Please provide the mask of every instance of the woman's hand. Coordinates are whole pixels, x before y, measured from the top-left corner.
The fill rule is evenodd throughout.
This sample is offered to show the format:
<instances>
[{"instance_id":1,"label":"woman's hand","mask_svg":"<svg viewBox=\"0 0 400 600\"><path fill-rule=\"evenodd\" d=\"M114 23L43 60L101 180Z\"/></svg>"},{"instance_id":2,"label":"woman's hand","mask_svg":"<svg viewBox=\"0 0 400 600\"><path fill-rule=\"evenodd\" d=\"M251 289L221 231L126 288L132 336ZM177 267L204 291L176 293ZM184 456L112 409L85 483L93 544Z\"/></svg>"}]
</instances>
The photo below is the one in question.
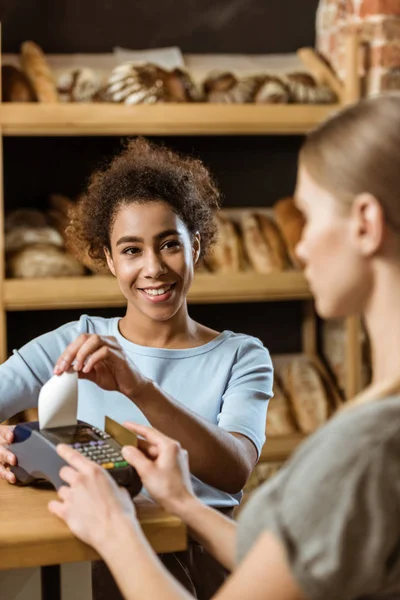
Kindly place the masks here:
<instances>
[{"instance_id":1,"label":"woman's hand","mask_svg":"<svg viewBox=\"0 0 400 600\"><path fill-rule=\"evenodd\" d=\"M16 479L15 475L9 470L9 466L15 466L17 461L15 456L5 447L12 442L14 438L13 431L13 427L4 425L0 425L0 479L3 479L11 483L15 483Z\"/></svg>"},{"instance_id":2,"label":"woman's hand","mask_svg":"<svg viewBox=\"0 0 400 600\"><path fill-rule=\"evenodd\" d=\"M129 362L122 348L114 336L100 336L96 334L81 334L75 341L68 345L57 361L54 370L55 375L59 375L71 368L79 373L80 378L87 379L95 383L104 390L120 392L132 400L137 396L141 394L148 380Z\"/></svg>"},{"instance_id":3,"label":"woman's hand","mask_svg":"<svg viewBox=\"0 0 400 600\"><path fill-rule=\"evenodd\" d=\"M188 460L188 453L182 449L179 443L153 428L132 423L126 422L124 426L145 439L139 439L139 448L128 446L123 447L122 452L124 457L137 471L142 480L143 485L152 497L156 501L166 510L176 513L184 502L194 497L191 481Z\"/></svg>"},{"instance_id":4,"label":"woman's hand","mask_svg":"<svg viewBox=\"0 0 400 600\"><path fill-rule=\"evenodd\" d=\"M58 491L59 501L51 501L48 506L50 512L64 520L72 532L83 541L93 547L101 554L102 550L120 528L136 522L134 504L127 491L119 487L109 474L101 467L65 444L60 444L57 448L58 454L71 465L63 467L60 471L60 477L70 486L61 486Z\"/></svg>"}]
</instances>

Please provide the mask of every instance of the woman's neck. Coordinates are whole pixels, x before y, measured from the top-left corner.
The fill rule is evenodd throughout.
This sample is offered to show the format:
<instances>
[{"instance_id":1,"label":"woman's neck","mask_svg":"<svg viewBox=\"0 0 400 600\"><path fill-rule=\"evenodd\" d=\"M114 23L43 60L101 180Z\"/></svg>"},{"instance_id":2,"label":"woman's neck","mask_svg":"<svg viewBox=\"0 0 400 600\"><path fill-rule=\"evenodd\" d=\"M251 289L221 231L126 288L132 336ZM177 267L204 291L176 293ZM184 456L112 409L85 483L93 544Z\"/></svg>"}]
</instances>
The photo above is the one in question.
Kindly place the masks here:
<instances>
[{"instance_id":1,"label":"woman's neck","mask_svg":"<svg viewBox=\"0 0 400 600\"><path fill-rule=\"evenodd\" d=\"M400 377L400 266L392 263L388 265L381 265L375 281L375 286L364 314L364 318L371 345L372 361L373 383L379 383L388 379Z\"/></svg>"},{"instance_id":2,"label":"woman's neck","mask_svg":"<svg viewBox=\"0 0 400 600\"><path fill-rule=\"evenodd\" d=\"M130 341L139 345L161 348L182 348L189 347L196 339L198 332L198 324L191 319L188 314L186 305L182 305L178 312L170 319L166 321L157 321L150 318L135 309L136 308L128 304L126 315L120 320L119 325L120 331L123 336Z\"/></svg>"}]
</instances>

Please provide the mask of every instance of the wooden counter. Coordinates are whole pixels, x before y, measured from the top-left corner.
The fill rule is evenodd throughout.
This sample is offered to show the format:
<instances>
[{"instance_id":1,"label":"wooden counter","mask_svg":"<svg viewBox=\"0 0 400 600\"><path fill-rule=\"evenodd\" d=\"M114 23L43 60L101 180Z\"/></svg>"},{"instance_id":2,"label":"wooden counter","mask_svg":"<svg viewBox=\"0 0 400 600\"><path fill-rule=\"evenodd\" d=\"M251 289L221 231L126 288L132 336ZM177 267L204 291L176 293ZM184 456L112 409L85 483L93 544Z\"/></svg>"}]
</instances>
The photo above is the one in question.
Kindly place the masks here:
<instances>
[{"instance_id":1,"label":"wooden counter","mask_svg":"<svg viewBox=\"0 0 400 600\"><path fill-rule=\"evenodd\" d=\"M74 562L95 560L99 557L94 550L80 541L72 534L64 523L48 512L47 505L48 501L56 497L56 493L52 491L13 486L1 480L0 485L0 569L4 570ZM135 499L139 520L146 536L157 553L177 551L186 549L186 529L183 523L176 517L166 513L159 507L143 496Z\"/></svg>"}]
</instances>

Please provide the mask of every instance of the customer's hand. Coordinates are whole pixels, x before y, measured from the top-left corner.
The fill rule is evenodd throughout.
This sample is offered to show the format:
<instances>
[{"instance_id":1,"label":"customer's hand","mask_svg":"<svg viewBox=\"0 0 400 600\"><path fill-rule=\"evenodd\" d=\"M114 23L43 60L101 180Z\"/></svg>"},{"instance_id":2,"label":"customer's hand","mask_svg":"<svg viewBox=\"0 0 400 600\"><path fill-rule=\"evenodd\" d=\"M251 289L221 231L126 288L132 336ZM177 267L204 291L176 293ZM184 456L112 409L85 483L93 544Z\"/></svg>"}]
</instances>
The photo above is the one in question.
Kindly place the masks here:
<instances>
[{"instance_id":1,"label":"customer's hand","mask_svg":"<svg viewBox=\"0 0 400 600\"><path fill-rule=\"evenodd\" d=\"M71 465L63 467L60 471L60 476L69 486L61 486L58 490L59 501L51 501L48 506L50 512L64 520L72 532L83 541L93 547L101 554L102 549L116 531L124 528L127 523L136 523L134 504L127 491L119 487L106 470L65 444L60 444L57 448L58 454Z\"/></svg>"},{"instance_id":2,"label":"customer's hand","mask_svg":"<svg viewBox=\"0 0 400 600\"><path fill-rule=\"evenodd\" d=\"M124 457L137 471L142 480L143 485L152 497L165 509L171 512L178 512L179 506L194 495L191 482L187 451L181 448L179 443L153 428L125 421L124 426L142 437L145 441L139 440L139 447L127 446L123 447L122 452Z\"/></svg>"},{"instance_id":3,"label":"customer's hand","mask_svg":"<svg viewBox=\"0 0 400 600\"><path fill-rule=\"evenodd\" d=\"M80 378L87 379L95 383L104 390L113 391L118 391L133 400L137 396L141 394L149 381L128 360L122 348L115 337L109 336L100 336L96 334L81 334L76 340L69 344L57 361L54 370L55 375L59 375L71 368L79 373Z\"/></svg>"},{"instance_id":4,"label":"customer's hand","mask_svg":"<svg viewBox=\"0 0 400 600\"><path fill-rule=\"evenodd\" d=\"M14 438L13 427L4 425L0 425L0 479L3 479L11 483L15 483L16 479L15 475L9 470L9 466L16 465L16 459L15 455L8 450L6 446L12 442Z\"/></svg>"}]
</instances>

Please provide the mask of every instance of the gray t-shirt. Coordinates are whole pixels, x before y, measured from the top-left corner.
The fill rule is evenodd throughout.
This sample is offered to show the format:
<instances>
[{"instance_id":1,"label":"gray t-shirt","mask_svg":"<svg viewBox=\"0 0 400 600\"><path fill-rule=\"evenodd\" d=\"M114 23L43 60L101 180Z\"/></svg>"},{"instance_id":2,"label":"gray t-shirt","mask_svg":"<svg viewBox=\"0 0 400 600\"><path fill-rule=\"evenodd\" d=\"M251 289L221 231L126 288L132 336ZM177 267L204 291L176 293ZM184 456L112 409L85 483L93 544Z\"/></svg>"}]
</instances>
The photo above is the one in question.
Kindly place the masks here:
<instances>
[{"instance_id":1,"label":"gray t-shirt","mask_svg":"<svg viewBox=\"0 0 400 600\"><path fill-rule=\"evenodd\" d=\"M378 401L341 413L307 440L276 476L265 484L255 493L241 513L238 529L238 561L241 561L263 532L269 531L277 536L285 549L292 574L307 598L314 600L338 599L343 600L400 598L400 396Z\"/></svg>"}]
</instances>

